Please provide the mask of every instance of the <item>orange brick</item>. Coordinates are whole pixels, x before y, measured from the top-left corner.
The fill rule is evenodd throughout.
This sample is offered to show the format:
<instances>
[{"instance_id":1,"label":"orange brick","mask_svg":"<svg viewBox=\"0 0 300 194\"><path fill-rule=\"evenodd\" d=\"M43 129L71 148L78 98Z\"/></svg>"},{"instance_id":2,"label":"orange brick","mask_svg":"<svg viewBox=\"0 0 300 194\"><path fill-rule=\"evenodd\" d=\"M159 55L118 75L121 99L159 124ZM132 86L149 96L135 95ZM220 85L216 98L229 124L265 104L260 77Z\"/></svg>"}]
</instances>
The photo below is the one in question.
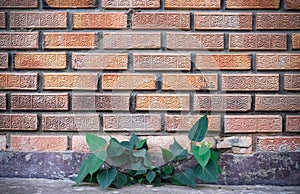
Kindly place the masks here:
<instances>
[{"instance_id":1,"label":"orange brick","mask_svg":"<svg viewBox=\"0 0 300 194\"><path fill-rule=\"evenodd\" d=\"M104 9L125 9L134 8L151 9L156 9L160 8L160 0L143 0L145 1L137 0L102 0L102 5Z\"/></svg>"},{"instance_id":2,"label":"orange brick","mask_svg":"<svg viewBox=\"0 0 300 194\"><path fill-rule=\"evenodd\" d=\"M6 19L5 12L0 12L0 28L5 28L6 26Z\"/></svg>"},{"instance_id":3,"label":"orange brick","mask_svg":"<svg viewBox=\"0 0 300 194\"><path fill-rule=\"evenodd\" d=\"M96 33L92 32L44 32L44 48L47 49L95 49L96 47Z\"/></svg>"},{"instance_id":4,"label":"orange brick","mask_svg":"<svg viewBox=\"0 0 300 194\"><path fill-rule=\"evenodd\" d=\"M292 34L292 49L296 49L294 50L300 49L300 34Z\"/></svg>"},{"instance_id":5,"label":"orange brick","mask_svg":"<svg viewBox=\"0 0 300 194\"><path fill-rule=\"evenodd\" d=\"M96 0L45 0L45 7L56 8L95 8L96 6Z\"/></svg>"},{"instance_id":6,"label":"orange brick","mask_svg":"<svg viewBox=\"0 0 300 194\"><path fill-rule=\"evenodd\" d=\"M300 132L300 115L287 115L286 118L286 131L289 132Z\"/></svg>"},{"instance_id":7,"label":"orange brick","mask_svg":"<svg viewBox=\"0 0 300 194\"><path fill-rule=\"evenodd\" d=\"M279 74L223 74L222 77L222 90L225 91L279 91Z\"/></svg>"},{"instance_id":8,"label":"orange brick","mask_svg":"<svg viewBox=\"0 0 300 194\"><path fill-rule=\"evenodd\" d=\"M197 70L250 70L251 66L251 55L247 54L212 54L214 55L208 54L196 54L196 63L195 65Z\"/></svg>"},{"instance_id":9,"label":"orange brick","mask_svg":"<svg viewBox=\"0 0 300 194\"><path fill-rule=\"evenodd\" d=\"M262 53L257 53L256 56L256 69L259 70L300 70L300 54L292 53L277 54L273 53L268 54Z\"/></svg>"},{"instance_id":10,"label":"orange brick","mask_svg":"<svg viewBox=\"0 0 300 194\"><path fill-rule=\"evenodd\" d=\"M39 38L38 32L0 32L0 49L36 49L38 48L38 44Z\"/></svg>"},{"instance_id":11,"label":"orange brick","mask_svg":"<svg viewBox=\"0 0 300 194\"><path fill-rule=\"evenodd\" d=\"M168 53L134 53L133 56L133 66L134 70L138 70L149 71L158 70L179 71L186 71L191 69L191 58L189 54Z\"/></svg>"},{"instance_id":12,"label":"orange brick","mask_svg":"<svg viewBox=\"0 0 300 194\"><path fill-rule=\"evenodd\" d=\"M157 32L130 32L122 33L116 32L118 33L108 32L104 32L103 45L104 49L126 49L124 50L133 49L159 49L161 46L161 34Z\"/></svg>"},{"instance_id":13,"label":"orange brick","mask_svg":"<svg viewBox=\"0 0 300 194\"><path fill-rule=\"evenodd\" d=\"M264 29L268 30L275 29L300 29L300 14L292 13L257 13L256 20L256 28L260 30Z\"/></svg>"},{"instance_id":14,"label":"orange brick","mask_svg":"<svg viewBox=\"0 0 300 194\"><path fill-rule=\"evenodd\" d=\"M299 152L300 150L300 137L296 137L278 136L275 136L271 137L257 137L257 147L256 151L269 152Z\"/></svg>"},{"instance_id":15,"label":"orange brick","mask_svg":"<svg viewBox=\"0 0 300 194\"><path fill-rule=\"evenodd\" d=\"M285 10L300 10L300 0L285 0L284 2L284 6Z\"/></svg>"},{"instance_id":16,"label":"orange brick","mask_svg":"<svg viewBox=\"0 0 300 194\"><path fill-rule=\"evenodd\" d=\"M39 136L27 135L12 135L10 140L11 142L11 149L12 151L33 152L31 151L37 152L41 151L42 152L62 152L67 151L68 146L67 143L67 136L45 136L37 135Z\"/></svg>"},{"instance_id":17,"label":"orange brick","mask_svg":"<svg viewBox=\"0 0 300 194\"><path fill-rule=\"evenodd\" d=\"M75 69L85 69L106 70L127 70L128 56L128 54L124 54L106 53L105 54L101 53L72 53L72 67Z\"/></svg>"},{"instance_id":18,"label":"orange brick","mask_svg":"<svg viewBox=\"0 0 300 194\"><path fill-rule=\"evenodd\" d=\"M284 77L284 89L288 91L300 91L300 74L285 74Z\"/></svg>"},{"instance_id":19,"label":"orange brick","mask_svg":"<svg viewBox=\"0 0 300 194\"><path fill-rule=\"evenodd\" d=\"M126 29L127 27L127 15L126 13L112 12L107 12L103 13L74 13L73 16L73 28L76 29Z\"/></svg>"},{"instance_id":20,"label":"orange brick","mask_svg":"<svg viewBox=\"0 0 300 194\"><path fill-rule=\"evenodd\" d=\"M0 89L3 90L37 90L37 74L35 73L0 73Z\"/></svg>"},{"instance_id":21,"label":"orange brick","mask_svg":"<svg viewBox=\"0 0 300 194\"><path fill-rule=\"evenodd\" d=\"M166 38L167 49L177 50L224 50L224 34L222 33L167 33Z\"/></svg>"},{"instance_id":22,"label":"orange brick","mask_svg":"<svg viewBox=\"0 0 300 194\"><path fill-rule=\"evenodd\" d=\"M0 53L0 69L7 69L8 67L8 53Z\"/></svg>"},{"instance_id":23,"label":"orange brick","mask_svg":"<svg viewBox=\"0 0 300 194\"><path fill-rule=\"evenodd\" d=\"M196 30L252 30L252 14L250 13L225 13L213 12L211 13L195 13L194 19L195 27Z\"/></svg>"},{"instance_id":24,"label":"orange brick","mask_svg":"<svg viewBox=\"0 0 300 194\"><path fill-rule=\"evenodd\" d=\"M0 94L0 110L6 110L6 94L4 93L5 94L1 93Z\"/></svg>"},{"instance_id":25,"label":"orange brick","mask_svg":"<svg viewBox=\"0 0 300 194\"><path fill-rule=\"evenodd\" d=\"M0 114L0 130L4 130L17 131L21 130L24 131L33 131L37 130L37 115L35 114Z\"/></svg>"},{"instance_id":26,"label":"orange brick","mask_svg":"<svg viewBox=\"0 0 300 194\"><path fill-rule=\"evenodd\" d=\"M255 97L255 110L258 111L300 111L300 96L298 95L283 95L279 94L275 95L260 95L256 94Z\"/></svg>"},{"instance_id":27,"label":"orange brick","mask_svg":"<svg viewBox=\"0 0 300 194\"><path fill-rule=\"evenodd\" d=\"M196 91L201 90L217 90L218 86L218 75L216 74L162 74L162 90L192 90Z\"/></svg>"},{"instance_id":28,"label":"orange brick","mask_svg":"<svg viewBox=\"0 0 300 194\"><path fill-rule=\"evenodd\" d=\"M98 78L97 73L45 73L43 74L44 78L44 89L51 90L97 90L97 88Z\"/></svg>"},{"instance_id":29,"label":"orange brick","mask_svg":"<svg viewBox=\"0 0 300 194\"><path fill-rule=\"evenodd\" d=\"M279 115L225 115L224 126L225 133L247 133L266 132L282 132L282 117Z\"/></svg>"},{"instance_id":30,"label":"orange brick","mask_svg":"<svg viewBox=\"0 0 300 194\"><path fill-rule=\"evenodd\" d=\"M135 12L133 16L133 20L132 27L134 29L160 29L158 30L165 29L174 29L189 30L190 28L190 13L188 12Z\"/></svg>"},{"instance_id":31,"label":"orange brick","mask_svg":"<svg viewBox=\"0 0 300 194\"><path fill-rule=\"evenodd\" d=\"M6 136L4 135L0 135L0 150L6 150Z\"/></svg>"},{"instance_id":32,"label":"orange brick","mask_svg":"<svg viewBox=\"0 0 300 194\"><path fill-rule=\"evenodd\" d=\"M47 11L39 12L30 12L26 11L28 12L10 12L10 27L13 28L35 28L33 29L40 28L67 28L67 13L65 12L45 12Z\"/></svg>"},{"instance_id":33,"label":"orange brick","mask_svg":"<svg viewBox=\"0 0 300 194\"><path fill-rule=\"evenodd\" d=\"M286 50L287 48L287 36L286 34L264 33L231 33L229 36L229 49L232 50Z\"/></svg>"},{"instance_id":34,"label":"orange brick","mask_svg":"<svg viewBox=\"0 0 300 194\"><path fill-rule=\"evenodd\" d=\"M1 0L0 3L0 8L23 8L21 9L26 8L38 8L38 1L36 0Z\"/></svg>"},{"instance_id":35,"label":"orange brick","mask_svg":"<svg viewBox=\"0 0 300 194\"><path fill-rule=\"evenodd\" d=\"M280 0L250 0L246 1L242 0L227 0L226 3L226 8L229 9L279 9L280 5Z\"/></svg>"},{"instance_id":36,"label":"orange brick","mask_svg":"<svg viewBox=\"0 0 300 194\"><path fill-rule=\"evenodd\" d=\"M165 4L164 5L165 9L220 9L221 7L221 1L219 0L207 0L203 1L193 0L188 1L184 0L175 0L177 1L169 0L164 0Z\"/></svg>"},{"instance_id":37,"label":"orange brick","mask_svg":"<svg viewBox=\"0 0 300 194\"><path fill-rule=\"evenodd\" d=\"M187 94L137 94L136 99L136 110L140 111L147 110L168 111L188 111L190 108L190 96Z\"/></svg>"},{"instance_id":38,"label":"orange brick","mask_svg":"<svg viewBox=\"0 0 300 194\"><path fill-rule=\"evenodd\" d=\"M31 53L33 52L27 53L20 53L20 52L15 54L14 63L14 68L17 69L64 69L67 67L66 64L66 53L60 53L54 52L56 53L37 52Z\"/></svg>"}]
</instances>

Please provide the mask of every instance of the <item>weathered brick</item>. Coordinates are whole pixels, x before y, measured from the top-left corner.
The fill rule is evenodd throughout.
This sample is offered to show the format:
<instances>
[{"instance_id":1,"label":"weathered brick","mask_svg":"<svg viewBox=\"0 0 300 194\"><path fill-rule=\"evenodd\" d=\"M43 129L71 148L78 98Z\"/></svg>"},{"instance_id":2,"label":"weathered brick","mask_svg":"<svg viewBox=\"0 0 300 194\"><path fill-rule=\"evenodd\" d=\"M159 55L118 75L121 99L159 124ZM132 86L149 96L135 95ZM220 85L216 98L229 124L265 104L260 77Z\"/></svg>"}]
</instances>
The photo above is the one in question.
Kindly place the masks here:
<instances>
[{"instance_id":1,"label":"weathered brick","mask_svg":"<svg viewBox=\"0 0 300 194\"><path fill-rule=\"evenodd\" d=\"M250 0L246 1L242 0L227 0L226 3L226 8L229 9L279 9L280 5L280 0Z\"/></svg>"},{"instance_id":2,"label":"weathered brick","mask_svg":"<svg viewBox=\"0 0 300 194\"><path fill-rule=\"evenodd\" d=\"M5 12L0 12L0 28L5 28L6 26L6 19Z\"/></svg>"},{"instance_id":3,"label":"weathered brick","mask_svg":"<svg viewBox=\"0 0 300 194\"><path fill-rule=\"evenodd\" d=\"M96 0L45 0L45 7L56 8L95 8L96 6Z\"/></svg>"},{"instance_id":4,"label":"weathered brick","mask_svg":"<svg viewBox=\"0 0 300 194\"><path fill-rule=\"evenodd\" d=\"M210 13L195 13L194 20L195 29L198 30L252 30L252 13L225 13L214 12Z\"/></svg>"},{"instance_id":5,"label":"weathered brick","mask_svg":"<svg viewBox=\"0 0 300 194\"><path fill-rule=\"evenodd\" d=\"M162 74L162 90L192 90L196 91L201 90L217 90L218 88L218 75L216 74Z\"/></svg>"},{"instance_id":6,"label":"weathered brick","mask_svg":"<svg viewBox=\"0 0 300 194\"><path fill-rule=\"evenodd\" d=\"M94 111L92 110L113 111L117 110L124 111L129 111L129 101L130 95L128 94L120 94L112 93L114 94L108 93L97 94L89 93L73 93L72 98L72 110L78 111L85 110Z\"/></svg>"},{"instance_id":7,"label":"weathered brick","mask_svg":"<svg viewBox=\"0 0 300 194\"><path fill-rule=\"evenodd\" d=\"M37 90L37 74L35 73L0 73L0 89L3 90Z\"/></svg>"},{"instance_id":8,"label":"weathered brick","mask_svg":"<svg viewBox=\"0 0 300 194\"><path fill-rule=\"evenodd\" d=\"M0 110L6 110L6 94L4 93L5 94L1 93L0 94Z\"/></svg>"},{"instance_id":9,"label":"weathered brick","mask_svg":"<svg viewBox=\"0 0 300 194\"><path fill-rule=\"evenodd\" d=\"M102 5L104 9L125 9L134 8L151 9L155 9L160 8L160 0L147 0L143 1L137 0L102 0Z\"/></svg>"},{"instance_id":10,"label":"weathered brick","mask_svg":"<svg viewBox=\"0 0 300 194\"><path fill-rule=\"evenodd\" d=\"M132 28L135 29L160 29L158 30L165 29L174 29L189 30L190 28L190 13L188 12L135 12L133 16Z\"/></svg>"},{"instance_id":11,"label":"weathered brick","mask_svg":"<svg viewBox=\"0 0 300 194\"><path fill-rule=\"evenodd\" d=\"M247 133L266 132L282 132L282 117L279 115L225 115L224 122L224 129L225 133Z\"/></svg>"},{"instance_id":12,"label":"weathered brick","mask_svg":"<svg viewBox=\"0 0 300 194\"><path fill-rule=\"evenodd\" d=\"M229 49L232 50L286 50L287 48L287 35L285 34L265 33L231 33L229 36Z\"/></svg>"},{"instance_id":13,"label":"weathered brick","mask_svg":"<svg viewBox=\"0 0 300 194\"><path fill-rule=\"evenodd\" d=\"M196 54L196 63L195 65L197 70L250 70L251 66L251 55L247 54L200 54Z\"/></svg>"},{"instance_id":14,"label":"weathered brick","mask_svg":"<svg viewBox=\"0 0 300 194\"><path fill-rule=\"evenodd\" d=\"M0 49L36 49L38 48L38 44L39 38L38 32L0 32Z\"/></svg>"},{"instance_id":15,"label":"weathered brick","mask_svg":"<svg viewBox=\"0 0 300 194\"><path fill-rule=\"evenodd\" d=\"M0 53L0 69L7 69L8 67L8 53Z\"/></svg>"},{"instance_id":16,"label":"weathered brick","mask_svg":"<svg viewBox=\"0 0 300 194\"><path fill-rule=\"evenodd\" d=\"M41 110L45 111L52 110L68 110L68 94L66 93L12 93L11 96L11 109L14 110Z\"/></svg>"},{"instance_id":17,"label":"weathered brick","mask_svg":"<svg viewBox=\"0 0 300 194\"><path fill-rule=\"evenodd\" d=\"M36 0L1 0L0 3L0 8L23 8L21 9L26 8L38 8L38 1Z\"/></svg>"},{"instance_id":18,"label":"weathered brick","mask_svg":"<svg viewBox=\"0 0 300 194\"><path fill-rule=\"evenodd\" d=\"M222 90L225 91L279 91L279 74L222 74Z\"/></svg>"},{"instance_id":19,"label":"weathered brick","mask_svg":"<svg viewBox=\"0 0 300 194\"><path fill-rule=\"evenodd\" d=\"M151 131L160 131L161 129L161 116L158 114L133 114L129 115L127 114L104 114L103 117L103 127L104 131L144 131L142 132Z\"/></svg>"},{"instance_id":20,"label":"weathered brick","mask_svg":"<svg viewBox=\"0 0 300 194\"><path fill-rule=\"evenodd\" d=\"M104 32L103 45L104 49L126 49L124 50L133 49L159 49L161 45L161 34L157 32L128 32L124 33L115 32L117 33L109 32Z\"/></svg>"},{"instance_id":21,"label":"weathered brick","mask_svg":"<svg viewBox=\"0 0 300 194\"><path fill-rule=\"evenodd\" d=\"M221 7L221 1L219 0L207 0L203 1L193 0L188 1L184 0L175 0L177 1L169 0L164 0L165 4L164 5L165 9L220 9Z\"/></svg>"},{"instance_id":22,"label":"weathered brick","mask_svg":"<svg viewBox=\"0 0 300 194\"><path fill-rule=\"evenodd\" d=\"M235 147L244 148L248 148L252 146L252 137L242 136L229 136L231 137L226 137L219 139L217 143L217 147L218 149L231 148Z\"/></svg>"},{"instance_id":23,"label":"weathered brick","mask_svg":"<svg viewBox=\"0 0 300 194\"><path fill-rule=\"evenodd\" d=\"M300 137L296 137L280 136L274 136L272 137L258 137L257 140L257 147L256 151L271 152L299 152L300 150Z\"/></svg>"},{"instance_id":24,"label":"weathered brick","mask_svg":"<svg viewBox=\"0 0 300 194\"><path fill-rule=\"evenodd\" d=\"M42 130L45 131L99 131L100 127L100 123L98 114L43 114L42 117Z\"/></svg>"},{"instance_id":25,"label":"weathered brick","mask_svg":"<svg viewBox=\"0 0 300 194\"><path fill-rule=\"evenodd\" d=\"M284 6L285 10L300 10L300 0L285 0L284 2Z\"/></svg>"},{"instance_id":26,"label":"weathered brick","mask_svg":"<svg viewBox=\"0 0 300 194\"><path fill-rule=\"evenodd\" d=\"M0 135L0 150L6 150L6 136L4 135Z\"/></svg>"},{"instance_id":27,"label":"weathered brick","mask_svg":"<svg viewBox=\"0 0 300 194\"><path fill-rule=\"evenodd\" d=\"M251 95L245 94L195 94L194 97L194 102L193 107L194 111L234 111L243 112L250 111L251 109Z\"/></svg>"},{"instance_id":28,"label":"weathered brick","mask_svg":"<svg viewBox=\"0 0 300 194\"><path fill-rule=\"evenodd\" d=\"M273 53L269 54L261 53L257 53L256 56L256 69L259 70L300 70L300 54L289 53L279 54Z\"/></svg>"},{"instance_id":29,"label":"weathered brick","mask_svg":"<svg viewBox=\"0 0 300 194\"><path fill-rule=\"evenodd\" d=\"M265 29L268 30L277 29L275 30L282 29L300 29L300 14L294 13L257 13L256 20L256 28L259 30Z\"/></svg>"},{"instance_id":30,"label":"weathered brick","mask_svg":"<svg viewBox=\"0 0 300 194\"><path fill-rule=\"evenodd\" d=\"M35 28L33 29L42 28L67 28L67 12L45 12L47 11L39 12L26 12L22 11L24 12L10 12L10 27L13 28Z\"/></svg>"},{"instance_id":31,"label":"weathered brick","mask_svg":"<svg viewBox=\"0 0 300 194\"><path fill-rule=\"evenodd\" d=\"M44 78L44 89L51 90L97 90L97 88L98 78L97 73L45 73L43 74Z\"/></svg>"},{"instance_id":32,"label":"weathered brick","mask_svg":"<svg viewBox=\"0 0 300 194\"><path fill-rule=\"evenodd\" d=\"M296 49L294 50L300 49L300 34L292 34L292 49Z\"/></svg>"},{"instance_id":33,"label":"weathered brick","mask_svg":"<svg viewBox=\"0 0 300 194\"><path fill-rule=\"evenodd\" d=\"M289 132L300 132L300 115L287 115L286 118L286 131Z\"/></svg>"},{"instance_id":34,"label":"weathered brick","mask_svg":"<svg viewBox=\"0 0 300 194\"><path fill-rule=\"evenodd\" d=\"M44 32L44 48L47 49L95 49L96 47L96 33L94 32Z\"/></svg>"},{"instance_id":35,"label":"weathered brick","mask_svg":"<svg viewBox=\"0 0 300 194\"><path fill-rule=\"evenodd\" d=\"M149 110L168 111L188 111L190 108L190 96L187 94L137 94L136 99L136 110Z\"/></svg>"},{"instance_id":36,"label":"weathered brick","mask_svg":"<svg viewBox=\"0 0 300 194\"><path fill-rule=\"evenodd\" d=\"M167 33L166 38L166 44L167 49L176 50L176 49L181 50L223 50L224 48L224 34L222 33Z\"/></svg>"},{"instance_id":37,"label":"weathered brick","mask_svg":"<svg viewBox=\"0 0 300 194\"><path fill-rule=\"evenodd\" d=\"M288 91L300 91L300 74L285 74L284 77L284 89Z\"/></svg>"},{"instance_id":38,"label":"weathered brick","mask_svg":"<svg viewBox=\"0 0 300 194\"><path fill-rule=\"evenodd\" d=\"M187 131L204 115L165 115L165 127L166 131L170 132L177 131ZM208 115L208 131L214 131L218 132L222 129L220 127L221 125L221 116L219 115Z\"/></svg>"},{"instance_id":39,"label":"weathered brick","mask_svg":"<svg viewBox=\"0 0 300 194\"><path fill-rule=\"evenodd\" d=\"M32 131L37 130L37 115L35 114L0 114L0 130L22 131Z\"/></svg>"},{"instance_id":40,"label":"weathered brick","mask_svg":"<svg viewBox=\"0 0 300 194\"><path fill-rule=\"evenodd\" d=\"M104 53L106 54L100 53L72 53L72 68L75 69L80 69L85 70L83 69L108 70L127 70L128 56L128 54L124 54Z\"/></svg>"},{"instance_id":41,"label":"weathered brick","mask_svg":"<svg viewBox=\"0 0 300 194\"><path fill-rule=\"evenodd\" d=\"M141 137L141 139L147 138L147 142L149 149L150 152L153 153L157 152L161 153L161 151L160 147L167 149L169 149L169 146L174 143L174 137L178 143L185 149L186 149L190 150L191 146L191 142L188 138L187 135L177 135L179 134L175 135L169 136L171 135L165 136L151 136Z\"/></svg>"},{"instance_id":42,"label":"weathered brick","mask_svg":"<svg viewBox=\"0 0 300 194\"><path fill-rule=\"evenodd\" d=\"M155 90L156 88L156 78L155 74L138 74L110 73L106 73L102 75L102 89L105 90Z\"/></svg>"},{"instance_id":43,"label":"weathered brick","mask_svg":"<svg viewBox=\"0 0 300 194\"><path fill-rule=\"evenodd\" d=\"M257 95L259 94L255 95L255 110L258 111L300 111L300 96L298 95L283 95L279 94L275 95Z\"/></svg>"},{"instance_id":44,"label":"weathered brick","mask_svg":"<svg viewBox=\"0 0 300 194\"><path fill-rule=\"evenodd\" d=\"M127 27L127 15L126 13L114 12L96 13L92 12L90 13L74 13L73 16L73 28L76 29L126 29Z\"/></svg>"},{"instance_id":45,"label":"weathered brick","mask_svg":"<svg viewBox=\"0 0 300 194\"><path fill-rule=\"evenodd\" d=\"M134 53L133 56L133 66L134 70L138 70L149 71L158 70L179 71L186 71L191 69L191 58L189 54L168 53Z\"/></svg>"},{"instance_id":46,"label":"weathered brick","mask_svg":"<svg viewBox=\"0 0 300 194\"><path fill-rule=\"evenodd\" d=\"M51 135L45 136L40 135L36 136L30 135L12 135L11 138L11 147L10 147L12 151L33 152L31 151L37 152L39 151L44 152L62 152L67 151L68 146L67 143L67 136L49 136Z\"/></svg>"}]
</instances>

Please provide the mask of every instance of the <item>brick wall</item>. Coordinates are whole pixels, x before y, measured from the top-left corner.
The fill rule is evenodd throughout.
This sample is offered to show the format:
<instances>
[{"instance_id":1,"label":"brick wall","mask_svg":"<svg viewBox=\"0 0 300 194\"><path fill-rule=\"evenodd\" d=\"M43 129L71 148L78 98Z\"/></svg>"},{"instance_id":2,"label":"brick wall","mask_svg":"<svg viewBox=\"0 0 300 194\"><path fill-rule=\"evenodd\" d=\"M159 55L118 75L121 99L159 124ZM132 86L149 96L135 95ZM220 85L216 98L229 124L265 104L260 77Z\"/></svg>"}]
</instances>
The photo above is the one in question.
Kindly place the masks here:
<instances>
[{"instance_id":1,"label":"brick wall","mask_svg":"<svg viewBox=\"0 0 300 194\"><path fill-rule=\"evenodd\" d=\"M168 146L173 140L173 136L186 147L190 146L185 133L202 114L209 111L209 136L206 140L213 143L216 147L240 154L261 151L279 152L300 151L300 15L300 0L190 0L148 0L144 1L96 0L0 0L0 150L25 151L87 151L84 135L85 131L101 134L108 133L121 139L128 138L128 132L136 132L140 135L148 137L150 146L154 151L159 146Z\"/></svg>"}]
</instances>

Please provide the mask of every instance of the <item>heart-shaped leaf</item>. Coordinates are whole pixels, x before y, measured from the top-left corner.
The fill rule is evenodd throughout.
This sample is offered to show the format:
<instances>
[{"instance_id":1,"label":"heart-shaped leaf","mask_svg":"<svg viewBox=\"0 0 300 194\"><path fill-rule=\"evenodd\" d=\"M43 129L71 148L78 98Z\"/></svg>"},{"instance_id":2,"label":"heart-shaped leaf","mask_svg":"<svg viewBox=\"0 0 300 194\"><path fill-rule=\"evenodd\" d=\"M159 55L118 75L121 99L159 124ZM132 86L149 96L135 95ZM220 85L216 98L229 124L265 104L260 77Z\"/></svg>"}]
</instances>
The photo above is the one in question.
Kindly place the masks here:
<instances>
[{"instance_id":1,"label":"heart-shaped leaf","mask_svg":"<svg viewBox=\"0 0 300 194\"><path fill-rule=\"evenodd\" d=\"M105 189L110 186L113 181L115 180L117 173L117 172L116 168L112 167L112 168L100 170L97 175L97 179L98 183L102 188L103 189Z\"/></svg>"},{"instance_id":2,"label":"heart-shaped leaf","mask_svg":"<svg viewBox=\"0 0 300 194\"><path fill-rule=\"evenodd\" d=\"M209 148L206 146L200 146L202 147L196 146L192 146L192 152L195 158L202 167L203 167L204 169L207 164L210 158L211 154L210 148Z\"/></svg>"},{"instance_id":3,"label":"heart-shaped leaf","mask_svg":"<svg viewBox=\"0 0 300 194\"><path fill-rule=\"evenodd\" d=\"M208 121L207 114L206 114L198 120L193 126L190 130L188 136L188 137L191 141L200 142L205 138L207 132L208 126Z\"/></svg>"}]
</instances>

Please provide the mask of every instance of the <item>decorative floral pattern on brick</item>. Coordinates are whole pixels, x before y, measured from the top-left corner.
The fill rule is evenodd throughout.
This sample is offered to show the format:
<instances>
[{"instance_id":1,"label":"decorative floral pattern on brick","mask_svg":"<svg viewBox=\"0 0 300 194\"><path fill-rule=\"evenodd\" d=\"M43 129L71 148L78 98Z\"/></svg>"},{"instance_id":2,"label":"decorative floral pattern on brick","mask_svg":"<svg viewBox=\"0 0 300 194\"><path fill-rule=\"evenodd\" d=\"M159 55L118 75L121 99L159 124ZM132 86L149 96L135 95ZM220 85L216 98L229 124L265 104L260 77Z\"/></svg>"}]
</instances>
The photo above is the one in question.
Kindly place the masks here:
<instances>
[{"instance_id":1,"label":"decorative floral pattern on brick","mask_svg":"<svg viewBox=\"0 0 300 194\"><path fill-rule=\"evenodd\" d=\"M268 95L256 94L255 97L255 110L258 111L300 111L300 96L298 95L284 95L280 94L274 95Z\"/></svg>"},{"instance_id":2,"label":"decorative floral pattern on brick","mask_svg":"<svg viewBox=\"0 0 300 194\"><path fill-rule=\"evenodd\" d=\"M256 69L259 70L300 70L300 54L292 53L279 54L271 53L267 54L261 53L257 53L256 56Z\"/></svg>"},{"instance_id":3,"label":"decorative floral pattern on brick","mask_svg":"<svg viewBox=\"0 0 300 194\"><path fill-rule=\"evenodd\" d=\"M292 13L257 13L256 20L256 28L259 30L268 30L277 29L275 30L282 29L300 29L300 14Z\"/></svg>"},{"instance_id":4,"label":"decorative floral pattern on brick","mask_svg":"<svg viewBox=\"0 0 300 194\"><path fill-rule=\"evenodd\" d=\"M1 1L0 2L0 8L23 8L21 9L28 8L38 8L38 1L36 0L3 0Z\"/></svg>"},{"instance_id":5,"label":"decorative floral pattern on brick","mask_svg":"<svg viewBox=\"0 0 300 194\"><path fill-rule=\"evenodd\" d=\"M165 4L164 5L166 9L219 9L221 6L221 1L219 0L207 0L203 1L193 0L188 1L184 0L175 0L177 1L171 0L164 0Z\"/></svg>"},{"instance_id":6,"label":"decorative floral pattern on brick","mask_svg":"<svg viewBox=\"0 0 300 194\"><path fill-rule=\"evenodd\" d=\"M37 90L37 74L35 73L0 73L0 89L5 90Z\"/></svg>"},{"instance_id":7,"label":"decorative floral pattern on brick","mask_svg":"<svg viewBox=\"0 0 300 194\"><path fill-rule=\"evenodd\" d=\"M269 1L263 0L246 0L248 1L240 0L227 0L226 3L226 8L229 9L279 9L280 4L280 0L267 0Z\"/></svg>"},{"instance_id":8,"label":"decorative floral pattern on brick","mask_svg":"<svg viewBox=\"0 0 300 194\"><path fill-rule=\"evenodd\" d=\"M65 0L61 1L57 0L44 0L46 5L51 8L95 8L96 6L96 0Z\"/></svg>"},{"instance_id":9,"label":"decorative floral pattern on brick","mask_svg":"<svg viewBox=\"0 0 300 194\"><path fill-rule=\"evenodd\" d=\"M285 74L284 77L284 89L290 91L300 91L300 74Z\"/></svg>"},{"instance_id":10,"label":"decorative floral pattern on brick","mask_svg":"<svg viewBox=\"0 0 300 194\"><path fill-rule=\"evenodd\" d=\"M6 110L6 94L2 94L4 93L0 94L0 110Z\"/></svg>"},{"instance_id":11,"label":"decorative floral pattern on brick","mask_svg":"<svg viewBox=\"0 0 300 194\"><path fill-rule=\"evenodd\" d=\"M0 32L0 49L36 49L38 48L38 44L39 38L38 32Z\"/></svg>"},{"instance_id":12,"label":"decorative floral pattern on brick","mask_svg":"<svg viewBox=\"0 0 300 194\"><path fill-rule=\"evenodd\" d=\"M27 131L27 130L31 131L33 130L37 130L37 115L35 114L0 114L0 130L7 130L16 131L23 130Z\"/></svg>"},{"instance_id":13,"label":"decorative floral pattern on brick","mask_svg":"<svg viewBox=\"0 0 300 194\"><path fill-rule=\"evenodd\" d=\"M160 0L143 0L145 1L137 0L102 0L102 4L103 8L108 9L125 9L134 8L151 9L155 9L160 7Z\"/></svg>"},{"instance_id":14,"label":"decorative floral pattern on brick","mask_svg":"<svg viewBox=\"0 0 300 194\"><path fill-rule=\"evenodd\" d=\"M286 118L286 131L289 132L300 132L300 115L287 115Z\"/></svg>"},{"instance_id":15,"label":"decorative floral pattern on brick","mask_svg":"<svg viewBox=\"0 0 300 194\"><path fill-rule=\"evenodd\" d=\"M0 69L7 69L8 67L8 53L0 53Z\"/></svg>"},{"instance_id":16,"label":"decorative floral pattern on brick","mask_svg":"<svg viewBox=\"0 0 300 194\"><path fill-rule=\"evenodd\" d=\"M258 137L257 140L257 151L268 152L299 152L300 150L300 137L296 137L278 136L275 136L271 137Z\"/></svg>"}]
</instances>

